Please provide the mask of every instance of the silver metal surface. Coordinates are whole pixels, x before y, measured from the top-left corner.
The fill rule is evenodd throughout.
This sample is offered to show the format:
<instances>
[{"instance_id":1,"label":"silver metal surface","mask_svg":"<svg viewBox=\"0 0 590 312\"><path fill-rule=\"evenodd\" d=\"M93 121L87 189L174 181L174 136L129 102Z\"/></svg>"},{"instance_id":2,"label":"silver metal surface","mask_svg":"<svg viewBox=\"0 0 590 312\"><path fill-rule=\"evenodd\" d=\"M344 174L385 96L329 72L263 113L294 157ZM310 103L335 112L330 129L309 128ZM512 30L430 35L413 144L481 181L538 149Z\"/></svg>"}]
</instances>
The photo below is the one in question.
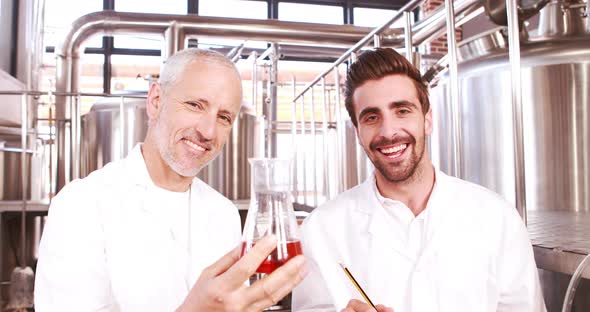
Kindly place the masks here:
<instances>
[{"instance_id":1,"label":"silver metal surface","mask_svg":"<svg viewBox=\"0 0 590 312\"><path fill-rule=\"evenodd\" d=\"M525 170L524 161L523 115L522 109L521 78L520 45L520 33L519 29L520 23L518 19L518 9L515 0L505 0L508 22L509 54L510 69L511 93L513 117L513 134L515 177L515 202L516 208L525 223L527 222Z\"/></svg>"},{"instance_id":2,"label":"silver metal surface","mask_svg":"<svg viewBox=\"0 0 590 312\"><path fill-rule=\"evenodd\" d=\"M22 144L20 135L6 134L0 132L0 200L22 200L23 198L37 200L47 197L47 192L45 182L47 177L43 167L46 161L44 154L40 152L41 147L39 141L35 140L35 135L28 134L26 154L24 164L26 171L31 173L36 179L31 179L31 175L27 174L23 175Z\"/></svg>"},{"instance_id":3,"label":"silver metal surface","mask_svg":"<svg viewBox=\"0 0 590 312\"><path fill-rule=\"evenodd\" d=\"M312 87L311 92L310 90L311 95L310 116L311 134L311 138L313 143L312 150L312 167L313 177L312 181L313 193L313 207L318 207L318 202L317 171L317 144L315 114L314 88Z\"/></svg>"},{"instance_id":4,"label":"silver metal surface","mask_svg":"<svg viewBox=\"0 0 590 312\"><path fill-rule=\"evenodd\" d=\"M321 80L322 92L322 153L323 157L322 161L323 165L323 179L322 177L323 184L322 188L323 188L324 201L331 199L329 187L329 172L328 161L329 163L327 147L328 127L328 118L327 95L326 80L324 76Z\"/></svg>"},{"instance_id":5,"label":"silver metal surface","mask_svg":"<svg viewBox=\"0 0 590 312\"><path fill-rule=\"evenodd\" d=\"M409 12L404 12L405 25L404 32L405 40L406 58L411 62L413 62L413 53L414 49L412 37L412 14Z\"/></svg>"},{"instance_id":6,"label":"silver metal surface","mask_svg":"<svg viewBox=\"0 0 590 312\"><path fill-rule=\"evenodd\" d=\"M525 151L526 199L528 210L551 210L590 211L590 134L590 109L588 104L590 79L590 36L582 40L577 37L544 42L523 42L521 47L523 130L523 147ZM492 52L459 64L461 103L463 173L462 178L482 185L499 193L515 204L515 181L513 115L511 104L510 66L506 49L499 48ZM431 102L435 116L434 133L431 139L431 149L434 163L447 173L453 156L449 148L449 125L444 123L449 113L446 101L447 84L446 79L431 91Z\"/></svg>"},{"instance_id":7,"label":"silver metal surface","mask_svg":"<svg viewBox=\"0 0 590 312\"><path fill-rule=\"evenodd\" d=\"M335 98L334 108L335 113L337 136L337 146L340 148L337 152L337 160L339 165L337 170L336 177L338 185L336 192L338 194L345 190L346 190L347 172L347 168L342 164L348 164L347 159L346 151L345 150L346 146L344 123L342 116L341 88L339 66L334 69L334 84L336 93Z\"/></svg>"},{"instance_id":8,"label":"silver metal surface","mask_svg":"<svg viewBox=\"0 0 590 312\"><path fill-rule=\"evenodd\" d=\"M269 153L269 158L277 158L277 136L275 131L276 127L278 107L278 73L279 71L278 64L280 56L279 49L279 45L276 43L271 43L272 54L271 52L270 76L269 83L270 83L269 94L270 101L268 103L269 106L267 120L269 121L267 131L269 145L267 146Z\"/></svg>"},{"instance_id":9,"label":"silver metal surface","mask_svg":"<svg viewBox=\"0 0 590 312\"><path fill-rule=\"evenodd\" d=\"M447 41L449 64L449 88L448 99L451 111L450 117L451 117L450 121L452 132L452 143L454 156L453 159L453 166L451 174L458 177L461 176L461 139L461 119L459 113L459 88L457 62L457 49L455 31L455 18L453 0L445 0L447 27Z\"/></svg>"},{"instance_id":10,"label":"silver metal surface","mask_svg":"<svg viewBox=\"0 0 590 312\"><path fill-rule=\"evenodd\" d=\"M414 46L418 46L438 37L445 32L446 24L446 10L444 6L441 6L433 12L426 18L416 23L413 28L412 40ZM484 10L480 10L482 5L480 1L462 0L457 0L453 2L456 16L457 26L461 25L481 14Z\"/></svg>"},{"instance_id":11,"label":"silver metal surface","mask_svg":"<svg viewBox=\"0 0 590 312\"><path fill-rule=\"evenodd\" d=\"M347 25L335 25L300 23L287 22L272 20L229 19L191 15L171 15L103 11L85 15L74 22L70 31L57 51L56 86L57 93L77 92L79 83L79 47L91 36L103 33L112 34L165 34L166 41L164 57L168 56L184 46L185 41L196 36L200 38L206 36L241 39L310 44L341 45L345 46L355 42L370 30L370 28ZM61 189L72 177L70 160L71 156L67 151L66 135L69 130L71 114L68 103L72 100L63 96L56 96L56 135L58 156L57 181L57 190ZM386 33L393 35L398 30L386 30ZM77 131L74 127L72 131Z\"/></svg>"},{"instance_id":12,"label":"silver metal surface","mask_svg":"<svg viewBox=\"0 0 590 312\"><path fill-rule=\"evenodd\" d=\"M467 39L459 43L459 50L458 59L461 61L467 61L482 56L486 55L500 48L504 49L508 47L508 42L507 27L500 26Z\"/></svg>"},{"instance_id":13,"label":"silver metal surface","mask_svg":"<svg viewBox=\"0 0 590 312\"><path fill-rule=\"evenodd\" d=\"M556 211L531 210L529 214L529 221L527 225L530 238L534 246L585 255L590 253L590 212ZM568 273L573 273L573 270Z\"/></svg>"},{"instance_id":14,"label":"silver metal surface","mask_svg":"<svg viewBox=\"0 0 590 312\"><path fill-rule=\"evenodd\" d=\"M402 17L405 12L409 12L413 10L424 1L422 0L412 0L407 3L388 21L373 29L365 36L357 42L344 53L327 69L321 73L304 88L293 100L296 100L309 90L312 86L316 84L324 77L330 73L333 69L337 69L338 66L348 59L351 55L367 45L373 39L375 35L380 35L394 23Z\"/></svg>"},{"instance_id":15,"label":"silver metal surface","mask_svg":"<svg viewBox=\"0 0 590 312\"><path fill-rule=\"evenodd\" d=\"M565 36L570 36L590 34L590 18L588 18L590 1L576 0L568 1L552 1L545 6L540 12L539 19L539 30L533 35L542 39L553 38L559 38Z\"/></svg>"},{"instance_id":16,"label":"silver metal surface","mask_svg":"<svg viewBox=\"0 0 590 312\"><path fill-rule=\"evenodd\" d=\"M27 141L29 125L27 113L27 105L28 107L27 95L22 95L21 116L21 165L21 183L23 191L22 198L21 223L21 234L20 236L21 256L19 265L22 269L26 267L25 255L26 233L26 221L27 199L27 189L29 186L28 179L29 181L29 171L26 165L23 165L26 163L27 155L26 150L28 146Z\"/></svg>"},{"instance_id":17,"label":"silver metal surface","mask_svg":"<svg viewBox=\"0 0 590 312\"><path fill-rule=\"evenodd\" d=\"M292 156L294 160L293 163L293 197L297 202L298 194L298 174L299 170L298 163L299 159L298 152L297 124L297 105L296 101L292 101L291 138L293 151ZM297 83L296 76L292 75L293 98L295 97L297 92Z\"/></svg>"},{"instance_id":18,"label":"silver metal surface","mask_svg":"<svg viewBox=\"0 0 590 312\"><path fill-rule=\"evenodd\" d=\"M80 170L80 176L85 177L93 171L97 169L101 168L109 162L125 157L133 148L138 143L143 141L147 132L147 128L148 120L145 107L145 99L133 99L120 97L122 98L110 98L104 99L94 104L89 112L81 117Z\"/></svg>"},{"instance_id":19,"label":"silver metal surface","mask_svg":"<svg viewBox=\"0 0 590 312\"><path fill-rule=\"evenodd\" d=\"M543 211L533 210L528 212L528 231L532 242L535 259L539 272L540 279L546 305L548 311L561 311L564 301L564 296L573 274L579 266L581 262L590 251L590 213L586 212L554 211ZM590 282L590 268L580 274L585 280L579 286L573 305L577 311L588 311L590 307Z\"/></svg>"},{"instance_id":20,"label":"silver metal surface","mask_svg":"<svg viewBox=\"0 0 590 312\"><path fill-rule=\"evenodd\" d=\"M380 47L381 47L381 40L379 35L374 35L373 38L373 45L375 48Z\"/></svg>"},{"instance_id":21,"label":"silver metal surface","mask_svg":"<svg viewBox=\"0 0 590 312\"><path fill-rule=\"evenodd\" d=\"M307 183L307 153L303 152L302 155L302 167L301 165L302 171L302 197L303 195L302 201L303 205L307 205L307 190L308 192ZM300 142L300 146L305 146L306 128L305 109L305 96L300 98L301 112L301 121Z\"/></svg>"},{"instance_id":22,"label":"silver metal surface","mask_svg":"<svg viewBox=\"0 0 590 312\"><path fill-rule=\"evenodd\" d=\"M111 161L124 157L139 143L143 141L147 131L148 121L145 106L145 99L122 97L118 98L109 98L95 104L88 113L82 116L81 141L81 177L85 177L93 171L102 167ZM253 111L244 105L236 120L231 133L224 147L217 158L212 161L198 173L198 177L230 199L239 199L250 198L249 183L241 183L238 181L249 181L249 172L248 157L260 157L256 149L258 145L258 132L259 122ZM121 100L125 101L121 109Z\"/></svg>"},{"instance_id":23,"label":"silver metal surface","mask_svg":"<svg viewBox=\"0 0 590 312\"><path fill-rule=\"evenodd\" d=\"M23 207L23 200L2 200L0 203L0 213L5 212L21 212ZM26 206L27 204L27 213L36 212L47 212L50 204L49 200L44 200L42 201L27 201Z\"/></svg>"},{"instance_id":24,"label":"silver metal surface","mask_svg":"<svg viewBox=\"0 0 590 312\"><path fill-rule=\"evenodd\" d=\"M507 25L509 24L511 5L508 5L506 0L485 0L482 1L487 14L493 22L499 25ZM526 20L532 17L551 0L513 0L513 6L518 9L517 16L522 21Z\"/></svg>"}]
</instances>

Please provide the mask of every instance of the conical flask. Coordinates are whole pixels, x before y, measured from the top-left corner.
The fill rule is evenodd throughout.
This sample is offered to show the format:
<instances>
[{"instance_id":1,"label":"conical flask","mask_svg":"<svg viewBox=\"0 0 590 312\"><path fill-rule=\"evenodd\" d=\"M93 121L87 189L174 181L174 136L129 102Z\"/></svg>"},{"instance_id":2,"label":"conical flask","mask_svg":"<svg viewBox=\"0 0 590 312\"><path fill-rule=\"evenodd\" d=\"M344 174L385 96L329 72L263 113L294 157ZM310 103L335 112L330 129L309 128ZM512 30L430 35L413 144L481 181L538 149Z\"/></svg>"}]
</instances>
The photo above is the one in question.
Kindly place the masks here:
<instances>
[{"instance_id":1,"label":"conical flask","mask_svg":"<svg viewBox=\"0 0 590 312\"><path fill-rule=\"evenodd\" d=\"M265 158L261 159L250 159L251 171L251 200L245 224L242 238L243 242L242 255L249 251L256 243L260 239L267 235L274 234L277 238L277 248L261 263L256 272L269 274L293 257L302 254L299 231L292 204L291 159L282 159Z\"/></svg>"}]
</instances>

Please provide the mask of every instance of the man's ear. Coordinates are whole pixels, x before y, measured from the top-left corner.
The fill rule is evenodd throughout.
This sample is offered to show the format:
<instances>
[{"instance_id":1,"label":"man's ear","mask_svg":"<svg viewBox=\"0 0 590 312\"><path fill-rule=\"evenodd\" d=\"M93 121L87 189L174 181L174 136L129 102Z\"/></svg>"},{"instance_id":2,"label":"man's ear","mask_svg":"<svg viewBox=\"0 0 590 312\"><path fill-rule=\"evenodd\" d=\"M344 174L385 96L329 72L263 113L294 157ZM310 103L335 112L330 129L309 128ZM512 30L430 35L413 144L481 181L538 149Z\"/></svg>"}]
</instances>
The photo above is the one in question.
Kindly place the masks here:
<instances>
[{"instance_id":1,"label":"man's ear","mask_svg":"<svg viewBox=\"0 0 590 312\"><path fill-rule=\"evenodd\" d=\"M424 119L425 117L424 124L424 130L426 135L429 136L432 134L433 127L432 122L432 108L430 108L428 112L425 114Z\"/></svg>"},{"instance_id":2,"label":"man's ear","mask_svg":"<svg viewBox=\"0 0 590 312\"><path fill-rule=\"evenodd\" d=\"M162 89L159 83L155 82L156 83L152 83L148 92L146 104L146 109L149 120L157 120L162 107Z\"/></svg>"}]
</instances>

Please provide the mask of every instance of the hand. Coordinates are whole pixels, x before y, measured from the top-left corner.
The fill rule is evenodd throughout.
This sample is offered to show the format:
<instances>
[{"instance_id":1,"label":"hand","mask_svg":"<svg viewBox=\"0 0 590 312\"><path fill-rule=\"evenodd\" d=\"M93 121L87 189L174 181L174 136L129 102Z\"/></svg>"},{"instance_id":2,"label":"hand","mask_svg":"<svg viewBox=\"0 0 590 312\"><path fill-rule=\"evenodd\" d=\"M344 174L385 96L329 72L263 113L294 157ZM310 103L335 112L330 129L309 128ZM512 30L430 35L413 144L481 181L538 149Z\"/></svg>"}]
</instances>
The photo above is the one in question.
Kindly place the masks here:
<instances>
[{"instance_id":1,"label":"hand","mask_svg":"<svg viewBox=\"0 0 590 312\"><path fill-rule=\"evenodd\" d=\"M376 305L376 309L375 309L368 304L362 301L355 299L351 299L348 304L346 308L341 311L342 312L376 312L374 311L381 312L395 312L392 308L379 304L380 305Z\"/></svg>"},{"instance_id":2,"label":"hand","mask_svg":"<svg viewBox=\"0 0 590 312\"><path fill-rule=\"evenodd\" d=\"M268 236L258 241L250 251L240 259L241 245L204 270L182 304L176 312L201 311L260 311L275 304L301 282L307 273L304 256L298 256L292 259L277 269L271 274L249 286L245 286L245 281L254 274L260 263L276 248L277 242L275 236Z\"/></svg>"}]
</instances>

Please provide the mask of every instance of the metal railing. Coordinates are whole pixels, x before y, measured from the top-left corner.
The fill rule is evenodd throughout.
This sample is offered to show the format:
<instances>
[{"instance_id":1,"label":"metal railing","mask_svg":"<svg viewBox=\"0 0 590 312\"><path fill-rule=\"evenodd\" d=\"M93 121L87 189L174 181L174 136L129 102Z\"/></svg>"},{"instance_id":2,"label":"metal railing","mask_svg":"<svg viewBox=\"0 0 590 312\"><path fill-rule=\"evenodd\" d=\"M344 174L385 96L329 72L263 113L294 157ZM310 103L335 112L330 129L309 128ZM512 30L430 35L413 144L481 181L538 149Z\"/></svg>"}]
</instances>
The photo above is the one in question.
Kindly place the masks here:
<instances>
[{"instance_id":1,"label":"metal railing","mask_svg":"<svg viewBox=\"0 0 590 312\"><path fill-rule=\"evenodd\" d=\"M450 122L452 134L452 149L454 153L452 170L450 174L462 177L461 140L461 127L457 57L457 43L455 37L455 28L484 12L480 5L472 4L467 10L465 3L461 1L446 0L445 5L429 17L415 25L413 32L410 14L417 6L421 4L423 0L413 0L400 9L390 20L375 28L345 52L331 65L314 79L300 92L293 97L294 112L298 104L304 106L304 97L307 92L313 93L314 87L323 84L328 76L333 73L335 77L336 99L335 109L336 113L337 140L337 148L341 149L344 144L349 144L353 142L343 142L344 138L343 131L345 120L341 113L339 66L352 58L372 40L375 46L381 46L381 38L380 34L395 22L405 16L405 28L404 26L406 57L415 64L414 50L416 46L424 43L439 35L446 24L447 41L449 53L446 57L449 70L449 85L448 102L451 106ZM525 185L521 93L520 86L520 57L517 6L515 0L506 0L508 11L508 20L511 73L512 84L514 141L515 155L516 207L526 224ZM338 184L337 192L343 191L347 188L345 184L348 179L347 175L351 173L346 166L340 166L336 178ZM347 164L347 153L339 150L336 161L340 164ZM357 182L361 182L361 174L359 169L357 174ZM357 156L357 168L361 167L359 162L361 158ZM440 23L443 13L446 23ZM295 153L295 158L300 157L299 153ZM318 190L314 187L314 197ZM329 161L323 158L324 165ZM459 9L455 10L454 5L458 5ZM324 166L324 175L328 174ZM302 127L306 120L301 120ZM330 196L329 191L325 194ZM331 188L327 186L324 190ZM304 195L304 205L306 200Z\"/></svg>"}]
</instances>

